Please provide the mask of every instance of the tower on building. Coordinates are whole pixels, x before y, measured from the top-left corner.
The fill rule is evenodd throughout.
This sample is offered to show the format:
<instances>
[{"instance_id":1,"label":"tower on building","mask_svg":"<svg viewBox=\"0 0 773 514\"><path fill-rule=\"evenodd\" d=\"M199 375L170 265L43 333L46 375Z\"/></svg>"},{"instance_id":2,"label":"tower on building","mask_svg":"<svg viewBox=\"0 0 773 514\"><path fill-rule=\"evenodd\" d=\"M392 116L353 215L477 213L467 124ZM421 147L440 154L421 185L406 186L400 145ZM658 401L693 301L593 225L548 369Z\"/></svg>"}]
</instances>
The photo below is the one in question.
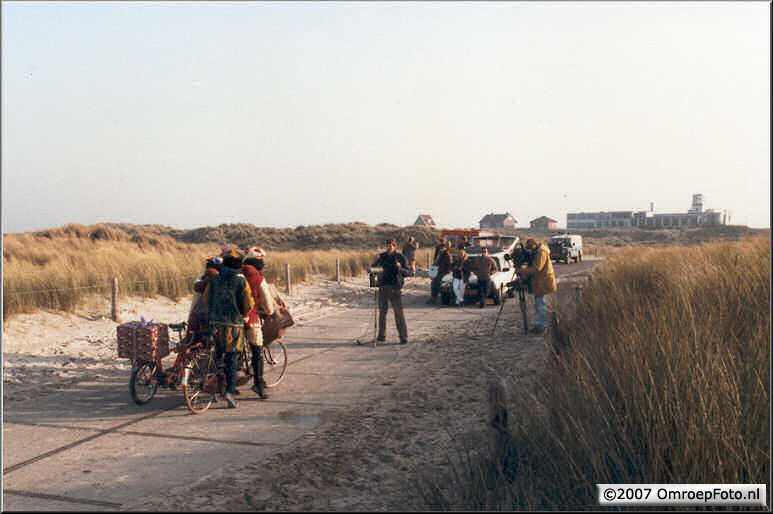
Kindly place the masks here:
<instances>
[{"instance_id":1,"label":"tower on building","mask_svg":"<svg viewBox=\"0 0 773 514\"><path fill-rule=\"evenodd\" d=\"M688 212L691 213L699 213L703 212L703 194L692 194L692 205Z\"/></svg>"}]
</instances>

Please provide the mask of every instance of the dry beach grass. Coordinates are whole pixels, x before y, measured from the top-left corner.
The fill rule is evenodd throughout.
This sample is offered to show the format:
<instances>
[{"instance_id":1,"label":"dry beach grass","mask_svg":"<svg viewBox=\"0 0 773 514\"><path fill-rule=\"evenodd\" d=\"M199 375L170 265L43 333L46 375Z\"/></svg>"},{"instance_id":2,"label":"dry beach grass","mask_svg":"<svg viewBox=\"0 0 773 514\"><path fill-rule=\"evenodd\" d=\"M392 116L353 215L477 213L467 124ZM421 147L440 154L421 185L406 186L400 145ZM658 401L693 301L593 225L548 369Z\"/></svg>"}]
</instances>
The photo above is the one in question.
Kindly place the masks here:
<instances>
[{"instance_id":1,"label":"dry beach grass","mask_svg":"<svg viewBox=\"0 0 773 514\"><path fill-rule=\"evenodd\" d=\"M559 323L553 342L556 352L538 372L534 382L516 389L511 400L511 443L503 471L488 459L472 459L457 469L463 487L448 487L449 483L428 485L425 491L427 503L442 508L565 510L598 508L595 498L595 483L770 483L770 239L759 237L738 242L638 251L623 249L593 273L580 305L556 304Z\"/></svg>"}]
</instances>

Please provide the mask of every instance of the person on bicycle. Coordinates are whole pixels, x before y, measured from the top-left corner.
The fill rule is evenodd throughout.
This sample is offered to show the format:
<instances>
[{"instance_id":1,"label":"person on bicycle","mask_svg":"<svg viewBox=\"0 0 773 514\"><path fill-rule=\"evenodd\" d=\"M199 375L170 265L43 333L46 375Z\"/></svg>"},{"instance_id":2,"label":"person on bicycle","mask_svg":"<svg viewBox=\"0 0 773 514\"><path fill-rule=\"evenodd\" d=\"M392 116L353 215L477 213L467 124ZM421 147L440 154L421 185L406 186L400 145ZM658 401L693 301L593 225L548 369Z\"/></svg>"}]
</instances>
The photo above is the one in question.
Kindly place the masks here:
<instances>
[{"instance_id":1,"label":"person on bicycle","mask_svg":"<svg viewBox=\"0 0 773 514\"><path fill-rule=\"evenodd\" d=\"M269 396L264 378L264 360L262 355L263 345L262 323L261 314L271 316L276 311L276 307L269 291L267 282L261 273L264 266L265 249L259 247L255 247L248 250L242 268L242 273L245 277L250 287L252 296L255 304L248 314L245 324L246 338L251 347L251 361L254 383L252 389L262 399L267 399Z\"/></svg>"},{"instance_id":2,"label":"person on bicycle","mask_svg":"<svg viewBox=\"0 0 773 514\"><path fill-rule=\"evenodd\" d=\"M211 341L214 341L217 360L224 359L224 370L226 385L226 392L224 396L229 408L237 408L237 403L233 397L236 386L237 356L244 348L244 319L253 307L254 303L249 284L244 276L238 271L242 266L242 258L232 250L223 256L223 267L219 273L211 277L202 295L202 302L208 309L208 313Z\"/></svg>"},{"instance_id":3,"label":"person on bicycle","mask_svg":"<svg viewBox=\"0 0 773 514\"><path fill-rule=\"evenodd\" d=\"M218 273L218 270L222 268L222 258L215 256L207 259L205 263L205 272L198 276L193 286L193 295L187 321L187 330L186 335L181 344L182 347L187 347L191 342L192 338L197 332L208 329L208 309L202 304L201 299L203 293L211 277Z\"/></svg>"}]
</instances>

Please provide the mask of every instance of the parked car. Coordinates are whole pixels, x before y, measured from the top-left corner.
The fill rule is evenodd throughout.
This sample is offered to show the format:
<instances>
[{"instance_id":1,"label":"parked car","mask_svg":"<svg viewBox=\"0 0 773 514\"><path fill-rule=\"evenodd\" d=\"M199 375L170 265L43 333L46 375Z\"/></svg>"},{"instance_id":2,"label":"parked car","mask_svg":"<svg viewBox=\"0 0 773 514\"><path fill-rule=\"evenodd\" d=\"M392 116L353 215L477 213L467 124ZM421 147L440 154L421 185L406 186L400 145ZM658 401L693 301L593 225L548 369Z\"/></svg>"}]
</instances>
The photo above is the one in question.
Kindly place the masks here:
<instances>
[{"instance_id":1,"label":"parked car","mask_svg":"<svg viewBox=\"0 0 773 514\"><path fill-rule=\"evenodd\" d=\"M500 304L507 288L506 284L514 279L512 266L504 256L512 253L520 239L516 236L492 235L472 237L472 244L466 247L465 250L474 267L475 261L480 257L483 247L488 247L489 255L495 262L498 270L491 276L492 287L487 298L492 298L496 306ZM441 299L444 304L452 304L455 300L455 295L452 288L453 274L449 273L441 279L440 289ZM470 276L464 295L466 303L478 302L480 297L477 285L477 277L473 271ZM454 256L455 262L458 256Z\"/></svg>"},{"instance_id":2,"label":"parked car","mask_svg":"<svg viewBox=\"0 0 773 514\"><path fill-rule=\"evenodd\" d=\"M576 263L582 261L582 236L578 235L563 234L551 237L548 243L550 251L550 258L555 262L563 261L568 264L570 258Z\"/></svg>"}]
</instances>

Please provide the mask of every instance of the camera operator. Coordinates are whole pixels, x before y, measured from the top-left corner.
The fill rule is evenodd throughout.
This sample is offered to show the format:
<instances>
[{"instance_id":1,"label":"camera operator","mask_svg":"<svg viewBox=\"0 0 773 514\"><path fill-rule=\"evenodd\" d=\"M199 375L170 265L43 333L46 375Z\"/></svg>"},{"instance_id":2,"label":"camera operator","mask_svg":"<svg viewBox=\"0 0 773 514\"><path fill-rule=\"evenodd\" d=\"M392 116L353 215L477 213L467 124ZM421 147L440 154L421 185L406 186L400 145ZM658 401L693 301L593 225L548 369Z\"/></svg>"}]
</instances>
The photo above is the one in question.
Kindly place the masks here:
<instances>
[{"instance_id":1,"label":"camera operator","mask_svg":"<svg viewBox=\"0 0 773 514\"><path fill-rule=\"evenodd\" d=\"M377 295L379 312L378 333L377 341L386 341L386 318L389 303L391 303L401 344L407 344L407 328L404 315L401 294L401 288L404 281L403 272L406 268L406 260L402 253L396 251L396 240L392 238L386 240L386 251L380 254L371 267L383 267L383 273L380 278Z\"/></svg>"},{"instance_id":2,"label":"camera operator","mask_svg":"<svg viewBox=\"0 0 773 514\"><path fill-rule=\"evenodd\" d=\"M526 267L516 269L515 272L520 276L526 276L531 278L531 291L534 296L536 313L536 326L532 328L530 332L540 335L544 333L546 329L546 306L545 295L555 293L556 291L556 283L555 276L550 256L549 250L544 244L540 243L533 238L527 239L525 247L531 258L531 264Z\"/></svg>"}]
</instances>

